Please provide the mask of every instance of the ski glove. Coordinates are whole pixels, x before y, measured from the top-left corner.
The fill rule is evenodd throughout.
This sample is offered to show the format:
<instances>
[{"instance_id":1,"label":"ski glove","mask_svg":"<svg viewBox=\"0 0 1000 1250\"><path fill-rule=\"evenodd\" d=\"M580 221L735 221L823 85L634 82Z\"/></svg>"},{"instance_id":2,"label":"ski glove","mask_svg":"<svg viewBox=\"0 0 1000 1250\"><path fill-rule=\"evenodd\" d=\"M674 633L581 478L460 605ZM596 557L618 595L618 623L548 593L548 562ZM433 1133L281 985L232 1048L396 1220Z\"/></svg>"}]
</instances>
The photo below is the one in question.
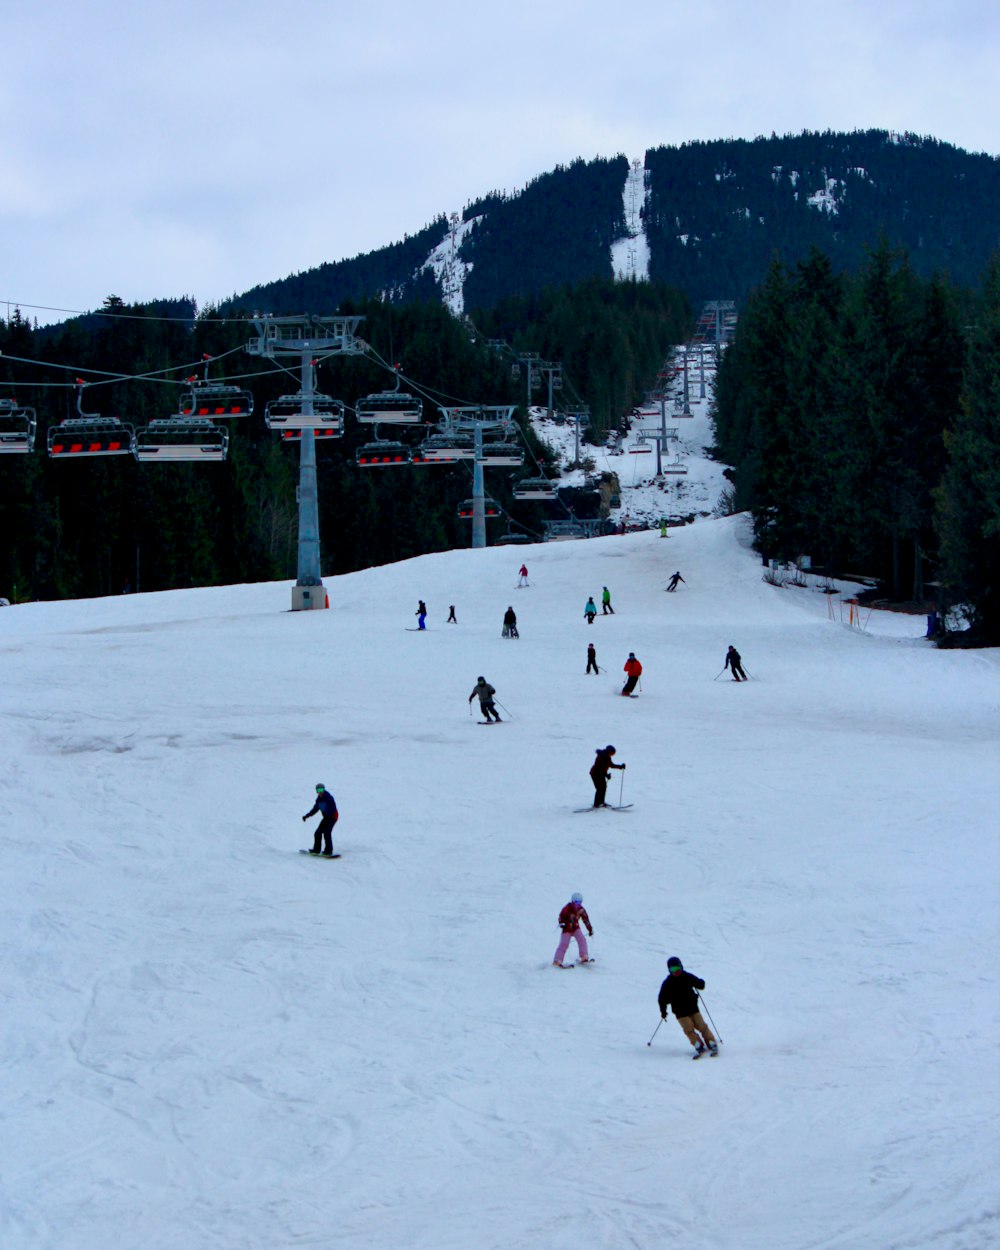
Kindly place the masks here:
<instances>
[{"instance_id":1,"label":"ski glove","mask_svg":"<svg viewBox=\"0 0 1000 1250\"><path fill-rule=\"evenodd\" d=\"M305 822L308 818L309 817L304 815L302 818L302 821Z\"/></svg>"}]
</instances>

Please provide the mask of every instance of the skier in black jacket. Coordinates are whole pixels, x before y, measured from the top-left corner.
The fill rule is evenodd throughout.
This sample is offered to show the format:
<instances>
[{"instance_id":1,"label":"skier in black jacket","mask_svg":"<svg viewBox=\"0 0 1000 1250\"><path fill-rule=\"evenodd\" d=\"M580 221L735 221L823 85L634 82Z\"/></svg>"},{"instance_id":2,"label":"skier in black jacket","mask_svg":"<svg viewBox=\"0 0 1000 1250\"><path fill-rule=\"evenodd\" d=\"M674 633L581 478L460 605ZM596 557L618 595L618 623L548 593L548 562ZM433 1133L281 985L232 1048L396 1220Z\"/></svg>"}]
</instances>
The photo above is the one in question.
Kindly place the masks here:
<instances>
[{"instance_id":1,"label":"skier in black jacket","mask_svg":"<svg viewBox=\"0 0 1000 1250\"><path fill-rule=\"evenodd\" d=\"M658 1002L662 1018L666 1019L667 1007L671 1007L679 1023L695 1050L694 1057L699 1057L706 1051L706 1046L713 1056L718 1054L718 1046L715 1038L700 1013L697 991L705 988L705 981L684 969L680 959L675 956L668 959L668 976L662 983L659 991Z\"/></svg>"},{"instance_id":2,"label":"skier in black jacket","mask_svg":"<svg viewBox=\"0 0 1000 1250\"><path fill-rule=\"evenodd\" d=\"M312 809L302 817L303 822L319 812L323 816L314 834L314 846L308 853L333 858L332 841L332 831L339 818L337 806L333 795L321 783L316 785L316 801Z\"/></svg>"}]
</instances>

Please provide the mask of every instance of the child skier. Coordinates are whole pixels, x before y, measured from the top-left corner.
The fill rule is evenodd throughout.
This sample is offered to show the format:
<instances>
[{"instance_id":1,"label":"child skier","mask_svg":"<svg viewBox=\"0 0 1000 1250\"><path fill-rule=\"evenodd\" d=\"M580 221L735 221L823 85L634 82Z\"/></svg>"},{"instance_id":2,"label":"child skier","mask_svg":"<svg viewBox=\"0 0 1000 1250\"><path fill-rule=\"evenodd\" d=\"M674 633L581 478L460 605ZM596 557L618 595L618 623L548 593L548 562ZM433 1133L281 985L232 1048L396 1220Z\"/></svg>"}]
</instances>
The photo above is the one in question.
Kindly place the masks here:
<instances>
[{"instance_id":1,"label":"child skier","mask_svg":"<svg viewBox=\"0 0 1000 1250\"><path fill-rule=\"evenodd\" d=\"M589 935L593 936L593 928L583 904L582 895L574 892L570 901L561 910L558 921L562 933L552 962L554 967L566 968L574 966L563 962L571 939L576 939L581 963L593 962L590 958L586 939L581 931L581 924L585 926Z\"/></svg>"},{"instance_id":2,"label":"child skier","mask_svg":"<svg viewBox=\"0 0 1000 1250\"><path fill-rule=\"evenodd\" d=\"M584 611L584 615L589 624L593 624L597 614L597 609L592 595L587 600Z\"/></svg>"},{"instance_id":3,"label":"child skier","mask_svg":"<svg viewBox=\"0 0 1000 1250\"><path fill-rule=\"evenodd\" d=\"M708 1049L713 1057L718 1054L718 1046L715 1038L702 1017L699 1008L697 991L705 988L705 981L684 969L680 959L674 955L668 961L668 976L662 983L659 991L658 1002L662 1019L666 1019L667 1007L671 1007L683 1031L695 1049L693 1058L697 1059Z\"/></svg>"},{"instance_id":4,"label":"child skier","mask_svg":"<svg viewBox=\"0 0 1000 1250\"><path fill-rule=\"evenodd\" d=\"M518 587L528 586L528 571L526 565L523 562L519 570L519 578Z\"/></svg>"},{"instance_id":5,"label":"child skier","mask_svg":"<svg viewBox=\"0 0 1000 1250\"><path fill-rule=\"evenodd\" d=\"M596 659L596 651L593 643L589 643L587 649L587 666L584 674L586 675L593 671L595 675L599 673L599 668Z\"/></svg>"}]
</instances>

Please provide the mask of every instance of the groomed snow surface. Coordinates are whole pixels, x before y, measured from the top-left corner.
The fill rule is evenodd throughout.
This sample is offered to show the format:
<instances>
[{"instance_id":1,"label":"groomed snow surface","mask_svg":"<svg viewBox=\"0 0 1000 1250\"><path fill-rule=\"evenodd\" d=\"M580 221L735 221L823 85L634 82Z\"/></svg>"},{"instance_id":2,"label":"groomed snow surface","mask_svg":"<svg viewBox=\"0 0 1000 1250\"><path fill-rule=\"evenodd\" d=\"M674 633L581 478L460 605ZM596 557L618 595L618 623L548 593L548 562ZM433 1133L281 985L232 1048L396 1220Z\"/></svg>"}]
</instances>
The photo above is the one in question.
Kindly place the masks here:
<instances>
[{"instance_id":1,"label":"groomed snow surface","mask_svg":"<svg viewBox=\"0 0 1000 1250\"><path fill-rule=\"evenodd\" d=\"M998 653L937 652L922 640L923 619L874 614L864 634L828 617L827 595L766 585L737 517L671 531L529 547L450 552L328 581L331 611L291 614L285 583L0 609L3 696L0 831L4 846L1 1244L5 1250L268 1250L339 1246L383 1250L660 1250L985 1250L998 1245ZM706 980L705 1003L723 1040L720 1058L697 1062L673 1018L660 1027L655 997L670 954ZM558 910L579 889L596 929L592 967L552 969ZM316 821L301 823L322 780L341 805L333 863L300 856ZM631 811L573 813L590 801L593 750L610 741L627 767L610 785ZM465 703L479 673L495 684L507 724L482 728ZM640 698L618 697L628 651L645 664ZM617 614L586 626L582 605L608 585ZM729 642L741 651L751 682L717 678ZM517 611L521 640L500 639L506 605ZM593 640L604 675L584 676L586 642ZM431 609L426 634L411 632L418 597ZM515 589L522 557L532 585ZM663 593L675 568L687 583Z\"/></svg>"}]
</instances>

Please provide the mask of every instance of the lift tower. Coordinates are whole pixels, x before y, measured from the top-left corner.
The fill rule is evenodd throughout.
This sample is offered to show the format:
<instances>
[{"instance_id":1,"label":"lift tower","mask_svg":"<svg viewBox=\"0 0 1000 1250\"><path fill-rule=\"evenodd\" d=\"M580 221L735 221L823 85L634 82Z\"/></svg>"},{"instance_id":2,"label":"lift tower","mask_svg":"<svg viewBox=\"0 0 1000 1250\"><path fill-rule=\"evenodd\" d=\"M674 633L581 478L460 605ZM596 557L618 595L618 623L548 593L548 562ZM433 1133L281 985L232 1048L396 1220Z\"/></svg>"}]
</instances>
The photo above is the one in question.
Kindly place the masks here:
<instances>
[{"instance_id":1,"label":"lift tower","mask_svg":"<svg viewBox=\"0 0 1000 1250\"><path fill-rule=\"evenodd\" d=\"M258 334L245 345L249 354L271 358L298 357L300 364L300 394L302 415L307 418L312 414L315 393L314 361L322 357L361 355L368 347L355 333L363 316L318 316L308 315L281 317L265 315L252 318ZM326 605L326 593L321 580L318 502L314 428L303 424L301 431L298 512L297 580L292 590L292 610L323 609Z\"/></svg>"}]
</instances>

